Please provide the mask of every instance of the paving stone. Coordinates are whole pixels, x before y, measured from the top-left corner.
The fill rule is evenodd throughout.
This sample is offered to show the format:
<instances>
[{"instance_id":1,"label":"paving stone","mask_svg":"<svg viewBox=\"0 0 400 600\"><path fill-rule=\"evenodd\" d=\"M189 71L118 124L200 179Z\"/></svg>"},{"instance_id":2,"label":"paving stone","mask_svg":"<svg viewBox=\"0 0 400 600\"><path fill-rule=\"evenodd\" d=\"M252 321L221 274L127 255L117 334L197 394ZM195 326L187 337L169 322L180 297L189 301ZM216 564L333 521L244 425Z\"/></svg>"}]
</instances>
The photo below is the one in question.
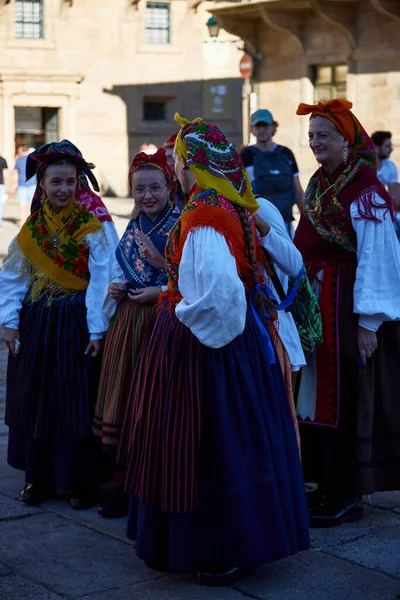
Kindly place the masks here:
<instances>
[{"instance_id":1,"label":"paving stone","mask_svg":"<svg viewBox=\"0 0 400 600\"><path fill-rule=\"evenodd\" d=\"M400 579L400 527L394 527L392 528L386 528L356 541L341 546L335 547L330 550L332 554L368 568Z\"/></svg>"},{"instance_id":2,"label":"paving stone","mask_svg":"<svg viewBox=\"0 0 400 600\"><path fill-rule=\"evenodd\" d=\"M4 495L0 494L0 521L7 519L10 519L26 517L41 512L41 508L27 506L23 504L17 500L8 497Z\"/></svg>"},{"instance_id":3,"label":"paving stone","mask_svg":"<svg viewBox=\"0 0 400 600\"><path fill-rule=\"evenodd\" d=\"M250 578L242 580L234 584L234 588L261 600L359 600L393 600L400 591L400 581L350 563L346 560L342 560L314 550L310 550L284 560L278 561L260 569L257 573Z\"/></svg>"},{"instance_id":4,"label":"paving stone","mask_svg":"<svg viewBox=\"0 0 400 600\"><path fill-rule=\"evenodd\" d=\"M202 587L194 583L194 575L191 577L188 576L176 577L169 576L151 583L141 584L134 586L125 587L121 589L84 597L80 600L246 600L246 596L236 590L227 587L215 588Z\"/></svg>"},{"instance_id":5,"label":"paving stone","mask_svg":"<svg viewBox=\"0 0 400 600\"><path fill-rule=\"evenodd\" d=\"M17 576L0 577L0 600L60 600L60 596L55 594L36 584Z\"/></svg>"},{"instance_id":6,"label":"paving stone","mask_svg":"<svg viewBox=\"0 0 400 600\"><path fill-rule=\"evenodd\" d=\"M375 506L386 509L391 509L396 507L400 507L400 491L394 491L390 492L381 492L371 495L372 505Z\"/></svg>"},{"instance_id":7,"label":"paving stone","mask_svg":"<svg viewBox=\"0 0 400 600\"><path fill-rule=\"evenodd\" d=\"M400 526L400 516L391 511L384 510L366 505L364 505L364 512L363 517L360 521L349 523L345 523L337 527L329 529L310 529L311 543L313 548L329 551L331 547L359 539L362 537L377 533L386 527Z\"/></svg>"},{"instance_id":8,"label":"paving stone","mask_svg":"<svg viewBox=\"0 0 400 600\"><path fill-rule=\"evenodd\" d=\"M5 565L0 563L0 577L3 577L10 574L11 572L11 570Z\"/></svg>"},{"instance_id":9,"label":"paving stone","mask_svg":"<svg viewBox=\"0 0 400 600\"><path fill-rule=\"evenodd\" d=\"M42 512L27 519L11 521L5 521L1 524L2 540L0 547L0 560L3 553L3 561L17 574L39 582L54 592L67 595L73 598L152 580L164 575L149 569L135 556L133 548L125 543L111 538L54 514Z\"/></svg>"},{"instance_id":10,"label":"paving stone","mask_svg":"<svg viewBox=\"0 0 400 600\"><path fill-rule=\"evenodd\" d=\"M25 480L24 473L20 471L14 470L12 474L5 476L1 476L1 468L0 471L0 493L4 494L4 495L14 499L17 499L21 490L22 490L25 484ZM0 459L0 466L1 464L1 457Z\"/></svg>"},{"instance_id":11,"label":"paving stone","mask_svg":"<svg viewBox=\"0 0 400 600\"><path fill-rule=\"evenodd\" d=\"M55 498L48 501L42 505L45 510L65 517L99 532L115 537L124 541L129 544L134 544L134 542L126 538L127 518L115 519L105 519L99 516L97 512L97 506L88 510L78 511L72 510L67 502L63 499L59 498Z\"/></svg>"}]
</instances>

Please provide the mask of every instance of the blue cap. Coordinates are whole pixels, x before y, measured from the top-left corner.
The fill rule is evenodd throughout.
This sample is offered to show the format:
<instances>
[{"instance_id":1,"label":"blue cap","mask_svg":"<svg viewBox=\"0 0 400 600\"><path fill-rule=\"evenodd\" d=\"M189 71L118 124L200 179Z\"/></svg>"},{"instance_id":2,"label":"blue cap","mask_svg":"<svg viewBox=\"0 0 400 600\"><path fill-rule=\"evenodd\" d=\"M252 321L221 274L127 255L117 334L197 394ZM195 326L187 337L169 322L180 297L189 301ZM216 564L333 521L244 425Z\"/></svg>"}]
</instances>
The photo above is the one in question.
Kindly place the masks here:
<instances>
[{"instance_id":1,"label":"blue cap","mask_svg":"<svg viewBox=\"0 0 400 600\"><path fill-rule=\"evenodd\" d=\"M273 117L270 111L266 109L259 109L253 113L250 118L251 125L254 126L260 123L273 124Z\"/></svg>"}]
</instances>

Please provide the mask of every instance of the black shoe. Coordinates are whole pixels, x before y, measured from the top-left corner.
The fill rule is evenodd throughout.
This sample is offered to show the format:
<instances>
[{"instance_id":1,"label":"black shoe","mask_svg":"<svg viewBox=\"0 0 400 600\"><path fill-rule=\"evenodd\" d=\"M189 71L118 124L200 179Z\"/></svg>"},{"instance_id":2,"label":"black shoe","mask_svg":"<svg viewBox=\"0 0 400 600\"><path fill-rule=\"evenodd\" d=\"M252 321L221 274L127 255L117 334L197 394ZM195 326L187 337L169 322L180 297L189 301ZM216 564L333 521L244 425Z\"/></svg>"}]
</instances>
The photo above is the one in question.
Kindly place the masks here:
<instances>
[{"instance_id":1,"label":"black shoe","mask_svg":"<svg viewBox=\"0 0 400 600\"><path fill-rule=\"evenodd\" d=\"M214 587L219 586L228 586L232 584L243 577L248 576L250 571L246 569L238 567L225 567L219 568L218 566L209 568L207 567L197 572L197 584L204 586L210 586Z\"/></svg>"},{"instance_id":2,"label":"black shoe","mask_svg":"<svg viewBox=\"0 0 400 600\"><path fill-rule=\"evenodd\" d=\"M27 483L19 495L19 500L23 503L27 505L37 505L54 495L55 491L54 487L50 486L45 486L34 484Z\"/></svg>"},{"instance_id":3,"label":"black shoe","mask_svg":"<svg viewBox=\"0 0 400 600\"><path fill-rule=\"evenodd\" d=\"M169 566L167 561L159 560L153 560L149 559L151 560L145 560L145 565L149 568L154 570L166 572L169 571Z\"/></svg>"},{"instance_id":4,"label":"black shoe","mask_svg":"<svg viewBox=\"0 0 400 600\"><path fill-rule=\"evenodd\" d=\"M128 516L129 510L129 502L124 506L123 504L110 502L110 504L98 505L97 510L100 516L106 519L118 519L123 517Z\"/></svg>"},{"instance_id":5,"label":"black shoe","mask_svg":"<svg viewBox=\"0 0 400 600\"><path fill-rule=\"evenodd\" d=\"M95 505L94 496L94 491L88 492L83 492L75 494L70 498L69 503L71 508L75 510L85 510L90 508Z\"/></svg>"},{"instance_id":6,"label":"black shoe","mask_svg":"<svg viewBox=\"0 0 400 600\"><path fill-rule=\"evenodd\" d=\"M310 511L310 527L315 528L330 528L335 527L345 522L354 522L359 520L362 518L363 510L362 502L360 498L345 501L326 502L321 504L321 506Z\"/></svg>"}]
</instances>

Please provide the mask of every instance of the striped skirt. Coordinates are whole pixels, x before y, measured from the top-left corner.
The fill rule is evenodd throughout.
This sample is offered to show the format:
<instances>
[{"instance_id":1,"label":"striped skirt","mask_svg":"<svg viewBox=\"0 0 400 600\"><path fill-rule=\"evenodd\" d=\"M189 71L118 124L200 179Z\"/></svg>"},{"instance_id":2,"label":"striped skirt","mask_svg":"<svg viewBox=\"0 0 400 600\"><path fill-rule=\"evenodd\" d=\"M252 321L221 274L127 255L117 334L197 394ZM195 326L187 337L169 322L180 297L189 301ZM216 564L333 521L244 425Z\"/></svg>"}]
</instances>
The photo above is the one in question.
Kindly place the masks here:
<instances>
[{"instance_id":1,"label":"striped skirt","mask_svg":"<svg viewBox=\"0 0 400 600\"><path fill-rule=\"evenodd\" d=\"M309 547L308 513L295 430L278 357L271 365L265 352L264 339L251 311L248 311L245 331L224 348L213 349L203 346L169 309L166 299L151 320L140 353L120 445L120 460L127 468L126 489L139 499L138 510L132 510L129 517L129 535L137 537L136 552L142 559L167 561L172 570L186 570L203 563L231 564L246 567L257 566Z\"/></svg>"},{"instance_id":2,"label":"striped skirt","mask_svg":"<svg viewBox=\"0 0 400 600\"><path fill-rule=\"evenodd\" d=\"M135 303L124 299L120 304L116 313L110 324L105 343L100 381L93 425L93 432L105 446L118 446L120 434L125 415L126 407L132 383L134 370L148 320L155 310L155 306L144 305Z\"/></svg>"}]
</instances>

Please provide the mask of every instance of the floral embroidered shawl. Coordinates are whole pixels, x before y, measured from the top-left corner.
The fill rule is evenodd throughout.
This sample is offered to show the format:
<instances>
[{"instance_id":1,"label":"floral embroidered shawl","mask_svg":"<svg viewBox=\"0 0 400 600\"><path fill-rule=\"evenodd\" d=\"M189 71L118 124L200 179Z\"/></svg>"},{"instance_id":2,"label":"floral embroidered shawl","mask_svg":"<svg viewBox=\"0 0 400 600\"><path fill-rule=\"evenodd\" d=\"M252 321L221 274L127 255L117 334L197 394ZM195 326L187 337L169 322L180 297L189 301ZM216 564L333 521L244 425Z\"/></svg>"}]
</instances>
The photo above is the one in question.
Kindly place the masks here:
<instances>
[{"instance_id":1,"label":"floral embroidered shawl","mask_svg":"<svg viewBox=\"0 0 400 600\"><path fill-rule=\"evenodd\" d=\"M156 229L151 233L149 237L159 252L163 255L169 233L176 223L180 216L179 210L176 206L164 222L165 216L171 208L171 204L169 201L162 212L154 222L150 221L143 211L139 215L129 223L124 233L116 250L116 257L125 277L127 289L138 289L153 286L163 286L167 284L167 276L164 270L159 269L151 265L146 258L140 251L142 247L138 234L141 229L146 234L156 227ZM157 227L158 222L161 227Z\"/></svg>"},{"instance_id":2,"label":"floral embroidered shawl","mask_svg":"<svg viewBox=\"0 0 400 600\"><path fill-rule=\"evenodd\" d=\"M31 284L30 297L33 301L39 299L43 294L60 293L68 294L87 289L89 278L88 259L89 251L84 239L89 234L98 231L102 228L100 222L82 207L73 201L58 213L54 212L48 200L26 221L16 239L17 244L25 256L30 268L31 276ZM53 234L58 234L60 244L56 250L50 241ZM65 224L65 229L58 233Z\"/></svg>"}]
</instances>

